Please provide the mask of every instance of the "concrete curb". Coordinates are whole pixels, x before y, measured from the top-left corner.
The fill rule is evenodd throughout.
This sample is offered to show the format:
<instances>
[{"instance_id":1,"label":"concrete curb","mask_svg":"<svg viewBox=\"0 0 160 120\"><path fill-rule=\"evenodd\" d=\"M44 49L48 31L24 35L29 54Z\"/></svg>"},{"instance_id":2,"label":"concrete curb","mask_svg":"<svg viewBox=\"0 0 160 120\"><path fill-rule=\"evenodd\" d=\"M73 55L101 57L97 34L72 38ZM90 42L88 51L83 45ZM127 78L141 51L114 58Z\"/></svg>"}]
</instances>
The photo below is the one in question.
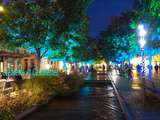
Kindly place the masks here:
<instances>
[{"instance_id":1,"label":"concrete curb","mask_svg":"<svg viewBox=\"0 0 160 120\"><path fill-rule=\"evenodd\" d=\"M37 106L35 106L23 112L16 116L15 120L20 120L26 116L37 110Z\"/></svg>"},{"instance_id":2,"label":"concrete curb","mask_svg":"<svg viewBox=\"0 0 160 120\"><path fill-rule=\"evenodd\" d=\"M118 99L123 115L124 113L125 120L134 120L132 115L131 114L130 110L128 108L126 103L122 97L117 89L117 88L114 82L112 80L111 82L112 84Z\"/></svg>"},{"instance_id":3,"label":"concrete curb","mask_svg":"<svg viewBox=\"0 0 160 120\"><path fill-rule=\"evenodd\" d=\"M34 112L42 107L46 105L52 100L56 97L54 96L52 96L48 98L47 102L37 105L35 105L29 109L28 109L25 111L21 113L16 116L15 120L21 120L28 115Z\"/></svg>"}]
</instances>

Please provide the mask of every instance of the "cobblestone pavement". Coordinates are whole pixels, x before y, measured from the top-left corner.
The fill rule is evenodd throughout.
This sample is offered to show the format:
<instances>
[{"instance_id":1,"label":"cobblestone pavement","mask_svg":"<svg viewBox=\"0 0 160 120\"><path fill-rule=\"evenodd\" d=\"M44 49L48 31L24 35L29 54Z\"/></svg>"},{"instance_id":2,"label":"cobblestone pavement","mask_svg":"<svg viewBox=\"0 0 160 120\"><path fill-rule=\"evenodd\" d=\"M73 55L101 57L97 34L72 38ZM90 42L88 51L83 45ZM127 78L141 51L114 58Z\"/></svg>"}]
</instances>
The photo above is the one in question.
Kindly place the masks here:
<instances>
[{"instance_id":1,"label":"cobblestone pavement","mask_svg":"<svg viewBox=\"0 0 160 120\"><path fill-rule=\"evenodd\" d=\"M63 98L61 97L57 98L51 102L51 103L44 107L38 110L24 119L25 120L71 120L124 120L121 110L113 89L111 85L106 85L108 86L89 86L83 87L79 93L75 95L70 96Z\"/></svg>"}]
</instances>

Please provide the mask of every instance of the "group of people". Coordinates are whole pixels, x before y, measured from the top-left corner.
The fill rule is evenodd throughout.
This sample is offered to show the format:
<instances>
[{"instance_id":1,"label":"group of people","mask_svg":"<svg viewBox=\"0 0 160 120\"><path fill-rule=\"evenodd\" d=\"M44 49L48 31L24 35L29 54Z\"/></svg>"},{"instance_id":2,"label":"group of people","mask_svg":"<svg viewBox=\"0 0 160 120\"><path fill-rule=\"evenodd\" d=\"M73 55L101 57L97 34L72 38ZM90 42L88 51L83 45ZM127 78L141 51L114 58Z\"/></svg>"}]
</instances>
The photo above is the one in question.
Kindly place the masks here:
<instances>
[{"instance_id":1,"label":"group of people","mask_svg":"<svg viewBox=\"0 0 160 120\"><path fill-rule=\"evenodd\" d=\"M93 65L89 66L90 67L86 66L81 66L79 70L82 74L87 74L89 78L87 79L95 80L97 77L97 70L98 68ZM120 69L118 65L117 66L116 64L114 68L112 65L105 66L104 64L100 66L99 66L101 73L106 74L104 73L108 73L109 76L111 74L113 69L115 69L118 74L119 69Z\"/></svg>"},{"instance_id":2,"label":"group of people","mask_svg":"<svg viewBox=\"0 0 160 120\"><path fill-rule=\"evenodd\" d=\"M132 70L133 70L132 64L130 65L128 65L127 62L124 66L124 68L123 70L120 66L120 69L118 68L121 72L119 72L126 76L131 80L133 79L133 74ZM139 63L136 67L137 74L140 75L142 72L142 67ZM160 70L160 65L158 65L157 62L154 66L154 69L157 74L158 74L158 73ZM149 71L149 69L152 70L153 68L152 64L150 67L149 64L147 67Z\"/></svg>"},{"instance_id":3,"label":"group of people","mask_svg":"<svg viewBox=\"0 0 160 120\"><path fill-rule=\"evenodd\" d=\"M158 74L158 72L160 69L160 65L158 65L157 62L154 66L154 69L157 74ZM140 74L142 69L142 66L138 64L136 67L137 73ZM153 66L151 65L152 66L148 65L147 68L151 70L153 69Z\"/></svg>"},{"instance_id":4,"label":"group of people","mask_svg":"<svg viewBox=\"0 0 160 120\"><path fill-rule=\"evenodd\" d=\"M89 72L90 67L87 65L84 66L83 64L79 69L79 70L81 73L85 73Z\"/></svg>"},{"instance_id":5,"label":"group of people","mask_svg":"<svg viewBox=\"0 0 160 120\"><path fill-rule=\"evenodd\" d=\"M25 75L30 68L30 74L33 75L35 73L36 69L35 64L33 62L28 70L28 68L29 67L25 66L24 71Z\"/></svg>"}]
</instances>

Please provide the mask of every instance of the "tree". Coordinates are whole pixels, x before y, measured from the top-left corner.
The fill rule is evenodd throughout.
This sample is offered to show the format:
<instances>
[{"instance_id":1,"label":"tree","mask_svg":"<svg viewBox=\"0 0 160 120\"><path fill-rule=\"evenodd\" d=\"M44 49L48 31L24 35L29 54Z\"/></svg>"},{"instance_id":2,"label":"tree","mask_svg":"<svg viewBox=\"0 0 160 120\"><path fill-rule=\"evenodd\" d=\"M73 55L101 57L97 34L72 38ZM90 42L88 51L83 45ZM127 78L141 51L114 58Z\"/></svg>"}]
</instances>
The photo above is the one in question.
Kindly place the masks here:
<instances>
[{"instance_id":1,"label":"tree","mask_svg":"<svg viewBox=\"0 0 160 120\"><path fill-rule=\"evenodd\" d=\"M114 17L111 24L105 31L101 32L100 36L99 37L99 48L100 52L105 60L108 62L108 61L119 62L119 59L123 56L124 58L124 55L128 55L137 48L137 45L135 31L130 28L129 24L134 14L132 13L134 12L128 12L124 13L120 16Z\"/></svg>"},{"instance_id":2,"label":"tree","mask_svg":"<svg viewBox=\"0 0 160 120\"><path fill-rule=\"evenodd\" d=\"M59 19L56 23L58 29L57 31L57 35L58 43L61 47L60 52L63 57L64 63L66 63L66 61L71 61L69 62L77 61L75 57L74 57L76 53L77 55L80 54L74 51L79 50L81 49L77 49L84 45L85 44L87 39L88 29L88 20L86 16L86 11L92 0L76 0L78 1L72 0L65 1L63 0L58 0L57 3L57 11L61 11L59 12L61 15L61 19Z\"/></svg>"},{"instance_id":3,"label":"tree","mask_svg":"<svg viewBox=\"0 0 160 120\"><path fill-rule=\"evenodd\" d=\"M16 43L17 47L22 47L28 49L28 48L32 48L33 51L36 55L38 63L38 69L40 69L40 63L42 56L43 58L51 46L54 46L53 42L51 42L56 40L55 37L56 31L55 26L55 22L58 18L58 16L55 12L55 10L53 4L55 3L51 2L46 2L47 5L43 6L40 5L33 1L34 2L24 2L20 0L17 1L10 1L10 2L7 6L8 12L9 10L7 17L5 17L5 21L7 21L5 24L4 28L7 32L11 39L10 42L14 42L13 41Z\"/></svg>"},{"instance_id":4,"label":"tree","mask_svg":"<svg viewBox=\"0 0 160 120\"><path fill-rule=\"evenodd\" d=\"M158 39L159 34L160 22L159 23L160 19L160 1L158 0L137 0L137 2L135 6L138 6L136 7L135 8L134 13L135 15L131 23L132 24L130 24L133 29L137 29L138 24L141 23L145 24L147 27L147 45L148 49L153 48L153 49L155 48L159 48L159 37Z\"/></svg>"},{"instance_id":5,"label":"tree","mask_svg":"<svg viewBox=\"0 0 160 120\"><path fill-rule=\"evenodd\" d=\"M148 56L149 54L149 73L148 77L150 81L152 78L152 55L157 54L159 53L158 50L160 46L159 38L160 20L160 1L158 0L137 0L136 6L134 11L135 15L134 19L132 21L131 25L133 29L136 29L139 23L140 22L144 24L144 22L146 27L147 25L147 44L145 48L148 48L146 49Z\"/></svg>"}]
</instances>

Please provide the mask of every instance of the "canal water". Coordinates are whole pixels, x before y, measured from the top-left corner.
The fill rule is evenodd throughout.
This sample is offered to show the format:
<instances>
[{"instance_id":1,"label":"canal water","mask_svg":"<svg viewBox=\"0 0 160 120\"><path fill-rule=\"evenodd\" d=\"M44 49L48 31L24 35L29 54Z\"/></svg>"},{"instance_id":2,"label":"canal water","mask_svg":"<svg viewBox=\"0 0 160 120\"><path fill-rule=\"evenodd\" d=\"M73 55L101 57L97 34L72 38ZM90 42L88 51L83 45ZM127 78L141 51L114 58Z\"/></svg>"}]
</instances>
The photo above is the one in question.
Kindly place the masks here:
<instances>
[{"instance_id":1,"label":"canal water","mask_svg":"<svg viewBox=\"0 0 160 120\"><path fill-rule=\"evenodd\" d=\"M116 96L114 92L114 90L111 84L106 84L108 85L97 85L99 86L88 85L84 87L80 90L80 92L70 96L64 97L58 97L56 98L47 105L39 109L33 113L29 115L25 118L22 120L125 120L121 110Z\"/></svg>"}]
</instances>

